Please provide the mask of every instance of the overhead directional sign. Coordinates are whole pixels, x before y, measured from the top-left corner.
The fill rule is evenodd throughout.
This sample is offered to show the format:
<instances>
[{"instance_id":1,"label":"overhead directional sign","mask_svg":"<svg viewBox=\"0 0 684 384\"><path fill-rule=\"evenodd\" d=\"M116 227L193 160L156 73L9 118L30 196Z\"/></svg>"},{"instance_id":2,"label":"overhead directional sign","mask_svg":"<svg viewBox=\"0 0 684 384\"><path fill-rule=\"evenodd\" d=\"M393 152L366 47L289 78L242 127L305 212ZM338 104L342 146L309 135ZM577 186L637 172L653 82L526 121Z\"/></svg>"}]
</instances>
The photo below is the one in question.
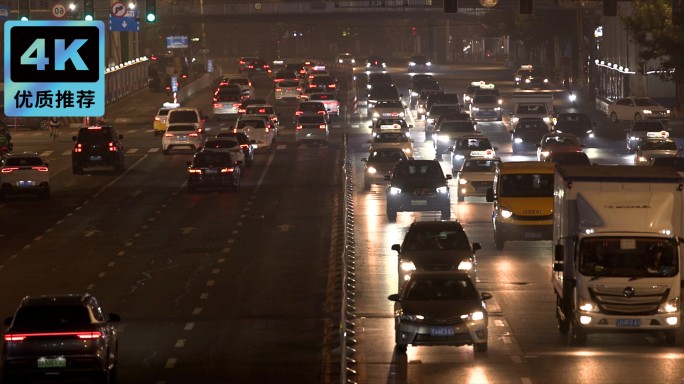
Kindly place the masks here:
<instances>
[{"instance_id":1,"label":"overhead directional sign","mask_svg":"<svg viewBox=\"0 0 684 384\"><path fill-rule=\"evenodd\" d=\"M10 13L10 8L6 5L0 5L0 20L5 20L9 19Z\"/></svg>"},{"instance_id":2,"label":"overhead directional sign","mask_svg":"<svg viewBox=\"0 0 684 384\"><path fill-rule=\"evenodd\" d=\"M138 20L134 17L115 17L110 14L109 21L109 31L126 32L137 32L140 28Z\"/></svg>"}]
</instances>

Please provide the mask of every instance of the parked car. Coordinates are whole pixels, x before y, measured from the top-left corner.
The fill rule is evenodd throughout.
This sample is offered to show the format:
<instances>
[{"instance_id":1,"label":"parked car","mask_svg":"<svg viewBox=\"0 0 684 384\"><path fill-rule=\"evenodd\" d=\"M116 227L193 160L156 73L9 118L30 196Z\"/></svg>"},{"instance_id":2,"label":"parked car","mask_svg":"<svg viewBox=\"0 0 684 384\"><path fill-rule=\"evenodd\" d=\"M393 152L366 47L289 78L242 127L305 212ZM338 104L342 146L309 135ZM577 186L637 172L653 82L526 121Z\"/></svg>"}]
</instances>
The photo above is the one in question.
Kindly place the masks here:
<instances>
[{"instance_id":1,"label":"parked car","mask_svg":"<svg viewBox=\"0 0 684 384\"><path fill-rule=\"evenodd\" d=\"M663 122L669 121L671 117L671 111L654 100L648 97L634 97L632 96L619 99L613 103L609 104L607 114L612 122L617 122L621 120L659 120Z\"/></svg>"}]
</instances>

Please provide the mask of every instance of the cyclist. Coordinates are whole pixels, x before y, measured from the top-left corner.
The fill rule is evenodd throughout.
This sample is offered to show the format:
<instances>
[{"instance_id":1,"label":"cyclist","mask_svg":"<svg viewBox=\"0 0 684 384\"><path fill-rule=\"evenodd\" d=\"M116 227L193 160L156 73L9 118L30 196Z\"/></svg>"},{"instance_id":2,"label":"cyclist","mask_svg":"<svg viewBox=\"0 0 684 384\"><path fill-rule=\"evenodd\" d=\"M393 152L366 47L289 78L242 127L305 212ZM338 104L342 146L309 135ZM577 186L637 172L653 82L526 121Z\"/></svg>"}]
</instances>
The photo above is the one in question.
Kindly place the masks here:
<instances>
[{"instance_id":1,"label":"cyclist","mask_svg":"<svg viewBox=\"0 0 684 384\"><path fill-rule=\"evenodd\" d=\"M50 135L54 141L58 135L59 132L60 122L58 117L52 116L54 117L50 117L48 122Z\"/></svg>"}]
</instances>

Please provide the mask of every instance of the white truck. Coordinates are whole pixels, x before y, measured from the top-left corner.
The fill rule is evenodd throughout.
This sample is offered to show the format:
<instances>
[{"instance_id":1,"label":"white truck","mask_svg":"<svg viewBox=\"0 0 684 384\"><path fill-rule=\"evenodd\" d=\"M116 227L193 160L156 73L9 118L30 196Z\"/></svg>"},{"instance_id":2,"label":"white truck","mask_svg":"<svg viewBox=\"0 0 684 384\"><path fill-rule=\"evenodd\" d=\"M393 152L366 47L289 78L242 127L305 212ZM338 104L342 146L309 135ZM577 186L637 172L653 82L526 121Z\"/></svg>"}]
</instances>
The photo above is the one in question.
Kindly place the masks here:
<instances>
[{"instance_id":1,"label":"white truck","mask_svg":"<svg viewBox=\"0 0 684 384\"><path fill-rule=\"evenodd\" d=\"M542 118L550 130L552 130L552 122L554 115L554 105L553 92L543 93L538 92L532 93L517 92L510 98L513 106L510 115L510 131L515 129L520 118Z\"/></svg>"},{"instance_id":2,"label":"white truck","mask_svg":"<svg viewBox=\"0 0 684 384\"><path fill-rule=\"evenodd\" d=\"M681 281L682 191L684 187L684 177L668 167L598 166L557 166L554 184L554 209L555 215L553 237L554 245L552 283L556 298L556 316L560 333L569 335L569 344L580 345L585 344L588 333L609 332L651 332L662 336L666 344L675 344L676 330L680 327Z\"/></svg>"}]
</instances>

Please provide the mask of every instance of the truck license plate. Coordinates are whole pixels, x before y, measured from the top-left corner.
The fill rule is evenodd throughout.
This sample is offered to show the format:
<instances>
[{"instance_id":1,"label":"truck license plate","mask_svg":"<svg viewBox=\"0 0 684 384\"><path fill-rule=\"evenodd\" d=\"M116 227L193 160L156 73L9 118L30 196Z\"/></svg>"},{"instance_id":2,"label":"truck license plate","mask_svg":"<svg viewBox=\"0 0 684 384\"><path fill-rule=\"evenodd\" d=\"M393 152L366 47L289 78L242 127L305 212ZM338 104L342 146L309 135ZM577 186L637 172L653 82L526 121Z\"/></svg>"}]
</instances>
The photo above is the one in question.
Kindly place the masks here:
<instances>
[{"instance_id":1,"label":"truck license plate","mask_svg":"<svg viewBox=\"0 0 684 384\"><path fill-rule=\"evenodd\" d=\"M427 200L412 200L411 203L411 205L418 206L426 206L427 204Z\"/></svg>"},{"instance_id":2,"label":"truck license plate","mask_svg":"<svg viewBox=\"0 0 684 384\"><path fill-rule=\"evenodd\" d=\"M66 359L62 357L52 358L48 358L42 357L37 360L37 367L40 368L61 368L66 367Z\"/></svg>"},{"instance_id":3,"label":"truck license plate","mask_svg":"<svg viewBox=\"0 0 684 384\"><path fill-rule=\"evenodd\" d=\"M640 327L640 319L617 319L616 324L616 326L621 327Z\"/></svg>"},{"instance_id":4,"label":"truck license plate","mask_svg":"<svg viewBox=\"0 0 684 384\"><path fill-rule=\"evenodd\" d=\"M436 337L441 337L454 336L455 332L453 327L432 327L431 330L431 336Z\"/></svg>"}]
</instances>

